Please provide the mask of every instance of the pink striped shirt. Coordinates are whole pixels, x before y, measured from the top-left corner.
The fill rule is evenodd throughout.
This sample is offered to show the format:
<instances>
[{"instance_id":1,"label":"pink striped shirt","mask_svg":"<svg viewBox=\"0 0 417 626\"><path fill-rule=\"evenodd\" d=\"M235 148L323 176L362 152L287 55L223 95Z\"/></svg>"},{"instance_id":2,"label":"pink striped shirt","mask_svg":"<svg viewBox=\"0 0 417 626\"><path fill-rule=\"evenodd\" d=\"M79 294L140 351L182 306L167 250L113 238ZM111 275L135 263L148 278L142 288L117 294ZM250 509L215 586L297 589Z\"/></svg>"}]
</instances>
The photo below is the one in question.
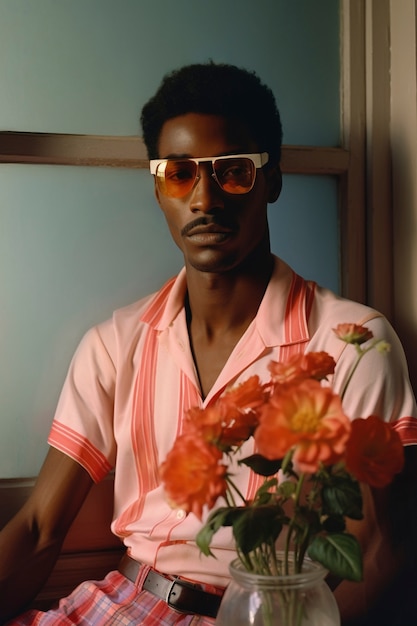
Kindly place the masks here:
<instances>
[{"instance_id":1,"label":"pink striped shirt","mask_svg":"<svg viewBox=\"0 0 417 626\"><path fill-rule=\"evenodd\" d=\"M264 381L269 378L268 365L271 359L282 360L297 352L325 350L337 360L336 372L331 383L336 391L341 389L354 359L354 349L337 339L332 330L338 323L349 322L366 325L378 337L386 339L391 345L391 352L382 355L376 351L369 352L359 365L354 384L349 389L344 402L345 411L352 418L377 414L384 420L394 422L405 444L417 444L417 411L410 385L403 351L395 332L384 317L370 308L338 297L333 293L299 277L281 260L275 259L275 268L256 317L238 343L207 397L202 399L189 343L183 302L186 291L185 269L158 292L116 312L111 319L91 329L82 340L73 358L61 396L48 442L81 463L96 482L101 480L111 469L115 469L115 504L112 531L122 538L133 557L162 571L217 585L225 585L229 582L228 563L234 558L233 543L229 529L222 528L215 536L212 548L218 559L201 556L194 540L201 525L194 515L171 509L165 499L158 477L158 469L182 428L184 411L194 405L206 406L222 393L227 385L245 380L249 375L258 374ZM251 495L257 487L257 478L246 469L239 468L238 485L243 494ZM243 454L251 453L251 442L244 445Z\"/></svg>"}]
</instances>

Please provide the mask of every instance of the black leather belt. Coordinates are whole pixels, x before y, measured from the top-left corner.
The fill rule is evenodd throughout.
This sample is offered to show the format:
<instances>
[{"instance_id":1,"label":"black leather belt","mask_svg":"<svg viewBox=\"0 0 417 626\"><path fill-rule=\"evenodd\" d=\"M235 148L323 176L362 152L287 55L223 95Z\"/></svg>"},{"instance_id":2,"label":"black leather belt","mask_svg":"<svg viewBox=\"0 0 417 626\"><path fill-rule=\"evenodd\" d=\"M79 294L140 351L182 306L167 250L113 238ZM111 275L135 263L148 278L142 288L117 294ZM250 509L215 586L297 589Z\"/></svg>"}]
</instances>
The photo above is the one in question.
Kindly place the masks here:
<instances>
[{"instance_id":1,"label":"black leather belt","mask_svg":"<svg viewBox=\"0 0 417 626\"><path fill-rule=\"evenodd\" d=\"M198 584L190 583L181 579L176 578L172 580L152 569L148 573L143 584L143 588L158 597L162 599L171 607L180 612L207 616L216 618L222 597L218 595L204 591ZM118 568L119 572L131 581L135 583L141 564L127 555L122 558Z\"/></svg>"}]
</instances>

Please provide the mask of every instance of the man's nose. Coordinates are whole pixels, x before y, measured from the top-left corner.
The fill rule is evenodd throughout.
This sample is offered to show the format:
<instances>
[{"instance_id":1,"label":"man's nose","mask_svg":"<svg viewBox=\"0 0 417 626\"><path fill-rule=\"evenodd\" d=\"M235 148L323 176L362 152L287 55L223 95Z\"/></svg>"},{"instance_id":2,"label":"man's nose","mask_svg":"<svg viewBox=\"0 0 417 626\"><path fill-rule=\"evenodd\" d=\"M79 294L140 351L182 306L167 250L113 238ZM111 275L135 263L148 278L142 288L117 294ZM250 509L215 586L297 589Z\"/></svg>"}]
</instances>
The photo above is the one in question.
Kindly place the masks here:
<instances>
[{"instance_id":1,"label":"man's nose","mask_svg":"<svg viewBox=\"0 0 417 626\"><path fill-rule=\"evenodd\" d=\"M199 165L198 179L192 192L190 209L194 212L209 212L224 208L224 197L221 189L213 176L213 170L211 164L207 163Z\"/></svg>"}]
</instances>

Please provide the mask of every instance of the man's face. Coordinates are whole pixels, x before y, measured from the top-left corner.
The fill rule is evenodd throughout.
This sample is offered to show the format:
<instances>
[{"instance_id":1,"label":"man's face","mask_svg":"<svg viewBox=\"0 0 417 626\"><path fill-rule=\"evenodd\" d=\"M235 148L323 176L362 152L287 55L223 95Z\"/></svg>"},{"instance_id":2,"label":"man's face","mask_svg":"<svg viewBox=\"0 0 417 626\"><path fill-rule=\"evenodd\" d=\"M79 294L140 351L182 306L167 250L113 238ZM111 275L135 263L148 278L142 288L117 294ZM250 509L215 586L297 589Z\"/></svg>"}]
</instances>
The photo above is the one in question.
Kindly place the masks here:
<instances>
[{"instance_id":1,"label":"man's face","mask_svg":"<svg viewBox=\"0 0 417 626\"><path fill-rule=\"evenodd\" d=\"M164 213L171 233L175 242L182 251L187 265L204 272L224 272L239 266L258 246L269 246L267 219L267 204L276 200L280 189L280 176L278 168L267 174L264 169L257 169L254 186L247 194L234 194L224 192L212 176L213 171L211 163L200 163L199 168L199 179L191 191L181 198L166 197L156 186L155 191L157 199ZM242 124L214 115L190 113L168 120L163 126L159 140L159 158L197 158L256 153L261 151Z\"/></svg>"}]
</instances>

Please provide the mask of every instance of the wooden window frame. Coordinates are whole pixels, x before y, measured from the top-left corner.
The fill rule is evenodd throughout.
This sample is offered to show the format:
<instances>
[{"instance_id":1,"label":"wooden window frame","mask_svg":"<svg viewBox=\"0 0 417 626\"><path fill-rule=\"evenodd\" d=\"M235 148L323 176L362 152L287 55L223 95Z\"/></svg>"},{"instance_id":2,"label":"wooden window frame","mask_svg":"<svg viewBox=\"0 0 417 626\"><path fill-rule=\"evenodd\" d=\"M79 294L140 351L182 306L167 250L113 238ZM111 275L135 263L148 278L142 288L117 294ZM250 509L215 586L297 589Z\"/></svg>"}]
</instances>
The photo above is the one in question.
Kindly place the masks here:
<instances>
[{"instance_id":1,"label":"wooden window frame","mask_svg":"<svg viewBox=\"0 0 417 626\"><path fill-rule=\"evenodd\" d=\"M355 300L365 302L367 298L366 220L365 203L366 196L365 165L365 0L341 0L341 104L342 138L340 147L293 146L283 145L281 166L284 174L337 176L339 181L339 222L340 276L341 294ZM133 168L148 168L148 162L143 141L140 137L104 136L20 132L0 132L0 163L41 164Z\"/></svg>"},{"instance_id":2,"label":"wooden window frame","mask_svg":"<svg viewBox=\"0 0 417 626\"><path fill-rule=\"evenodd\" d=\"M149 168L145 147L141 138L137 137L76 135L43 133L13 132L0 132L0 163L87 166L138 169ZM349 189L350 171L349 151L341 147L287 146L283 146L282 153L281 167L284 174L296 174L338 176L342 181L346 181L345 188ZM355 295L351 290L348 281L344 280L343 276L349 277L352 273L348 265L352 256L343 254L342 291L351 297ZM341 216L352 214L343 208L345 203L342 195ZM359 260L356 253L351 259ZM357 208L359 204L351 202ZM347 218L342 217L343 224Z\"/></svg>"}]
</instances>

